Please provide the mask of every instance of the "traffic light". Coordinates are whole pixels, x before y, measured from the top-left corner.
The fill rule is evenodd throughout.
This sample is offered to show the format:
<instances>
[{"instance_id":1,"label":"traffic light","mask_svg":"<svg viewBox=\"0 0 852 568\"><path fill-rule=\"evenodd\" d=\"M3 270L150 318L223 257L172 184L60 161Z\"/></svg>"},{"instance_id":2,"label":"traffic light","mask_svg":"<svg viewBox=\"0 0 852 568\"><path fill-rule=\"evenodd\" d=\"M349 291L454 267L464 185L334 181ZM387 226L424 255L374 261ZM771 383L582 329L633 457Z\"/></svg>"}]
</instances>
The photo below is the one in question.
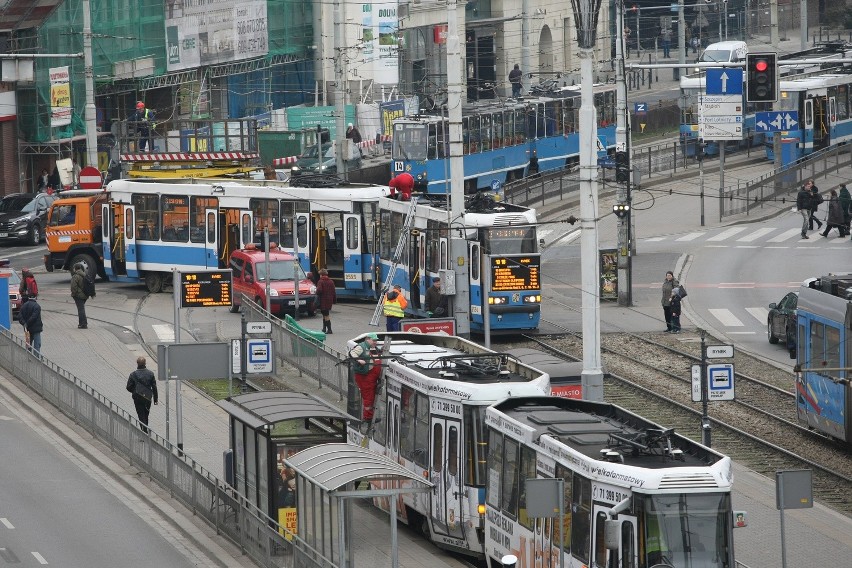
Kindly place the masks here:
<instances>
[{"instance_id":1,"label":"traffic light","mask_svg":"<svg viewBox=\"0 0 852 568\"><path fill-rule=\"evenodd\" d=\"M615 154L615 177L617 183L629 183L630 179L630 166L627 152L621 151L617 151Z\"/></svg>"},{"instance_id":2,"label":"traffic light","mask_svg":"<svg viewBox=\"0 0 852 568\"><path fill-rule=\"evenodd\" d=\"M778 84L777 57L776 53L749 53L747 57L747 102L776 102L778 98Z\"/></svg>"}]
</instances>

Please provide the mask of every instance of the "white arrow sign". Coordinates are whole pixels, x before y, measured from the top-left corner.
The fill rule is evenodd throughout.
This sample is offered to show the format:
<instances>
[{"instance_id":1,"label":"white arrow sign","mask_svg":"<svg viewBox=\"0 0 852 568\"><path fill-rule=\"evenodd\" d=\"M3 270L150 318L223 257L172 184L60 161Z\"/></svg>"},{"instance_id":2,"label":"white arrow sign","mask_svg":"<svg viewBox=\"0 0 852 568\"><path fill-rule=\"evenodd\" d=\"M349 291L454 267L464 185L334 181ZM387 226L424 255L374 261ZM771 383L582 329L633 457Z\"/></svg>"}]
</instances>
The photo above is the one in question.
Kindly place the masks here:
<instances>
[{"instance_id":1,"label":"white arrow sign","mask_svg":"<svg viewBox=\"0 0 852 568\"><path fill-rule=\"evenodd\" d=\"M756 124L763 130L767 130L768 128L768 124L762 121L758 121Z\"/></svg>"},{"instance_id":2,"label":"white arrow sign","mask_svg":"<svg viewBox=\"0 0 852 568\"><path fill-rule=\"evenodd\" d=\"M798 123L797 121L793 119L789 113L788 112L785 116L786 129L789 130Z\"/></svg>"},{"instance_id":3,"label":"white arrow sign","mask_svg":"<svg viewBox=\"0 0 852 568\"><path fill-rule=\"evenodd\" d=\"M725 94L727 93L727 88L728 76L726 72L723 72L720 76L722 88L722 93Z\"/></svg>"},{"instance_id":4,"label":"white arrow sign","mask_svg":"<svg viewBox=\"0 0 852 568\"><path fill-rule=\"evenodd\" d=\"M769 123L777 129L781 129L782 128L782 124L781 115L777 115L775 119Z\"/></svg>"}]
</instances>

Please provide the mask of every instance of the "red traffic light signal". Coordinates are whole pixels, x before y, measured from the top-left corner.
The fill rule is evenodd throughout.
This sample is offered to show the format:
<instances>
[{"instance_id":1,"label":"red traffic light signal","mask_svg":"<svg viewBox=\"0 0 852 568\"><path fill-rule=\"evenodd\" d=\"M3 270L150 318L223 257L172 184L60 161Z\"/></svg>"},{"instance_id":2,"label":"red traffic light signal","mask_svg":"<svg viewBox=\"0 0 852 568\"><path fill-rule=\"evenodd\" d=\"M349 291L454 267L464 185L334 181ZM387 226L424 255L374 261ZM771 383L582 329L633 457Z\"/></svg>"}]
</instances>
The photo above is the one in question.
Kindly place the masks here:
<instances>
[{"instance_id":1,"label":"red traffic light signal","mask_svg":"<svg viewBox=\"0 0 852 568\"><path fill-rule=\"evenodd\" d=\"M778 100L778 88L777 57L776 53L749 53L746 58L747 102L774 102Z\"/></svg>"}]
</instances>

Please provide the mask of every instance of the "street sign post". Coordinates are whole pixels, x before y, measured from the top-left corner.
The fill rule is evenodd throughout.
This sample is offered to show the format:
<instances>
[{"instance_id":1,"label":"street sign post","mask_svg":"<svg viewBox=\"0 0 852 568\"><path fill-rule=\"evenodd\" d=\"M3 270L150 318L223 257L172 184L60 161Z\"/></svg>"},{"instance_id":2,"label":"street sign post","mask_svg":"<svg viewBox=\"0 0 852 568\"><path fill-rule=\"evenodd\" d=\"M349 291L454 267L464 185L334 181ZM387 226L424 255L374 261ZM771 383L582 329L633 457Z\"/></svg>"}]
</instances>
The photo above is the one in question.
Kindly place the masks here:
<instances>
[{"instance_id":1,"label":"street sign post","mask_svg":"<svg viewBox=\"0 0 852 568\"><path fill-rule=\"evenodd\" d=\"M792 130L795 126L799 124L799 118L798 111L774 111L770 112L755 112L755 132L778 132Z\"/></svg>"},{"instance_id":2,"label":"street sign post","mask_svg":"<svg viewBox=\"0 0 852 568\"><path fill-rule=\"evenodd\" d=\"M734 400L734 368L733 364L713 364L707 366L708 388L708 396L709 400Z\"/></svg>"},{"instance_id":3,"label":"street sign post","mask_svg":"<svg viewBox=\"0 0 852 568\"><path fill-rule=\"evenodd\" d=\"M259 321L254 321L252 322L246 322L246 332L250 334L271 333L272 327L270 321L261 322Z\"/></svg>"},{"instance_id":4,"label":"street sign post","mask_svg":"<svg viewBox=\"0 0 852 568\"><path fill-rule=\"evenodd\" d=\"M103 182L100 171L96 167L90 166L86 166L79 171L79 188L88 190L101 189Z\"/></svg>"},{"instance_id":5,"label":"street sign post","mask_svg":"<svg viewBox=\"0 0 852 568\"><path fill-rule=\"evenodd\" d=\"M730 358L734 357L734 345L716 345L714 346L707 346L706 351L706 357L709 359Z\"/></svg>"},{"instance_id":6,"label":"street sign post","mask_svg":"<svg viewBox=\"0 0 852 568\"><path fill-rule=\"evenodd\" d=\"M706 83L705 91L707 95L739 95L740 102L743 94L743 69L708 68L705 75Z\"/></svg>"},{"instance_id":7,"label":"street sign post","mask_svg":"<svg viewBox=\"0 0 852 568\"><path fill-rule=\"evenodd\" d=\"M691 366L691 382L692 402L702 402L701 385L701 365L696 364Z\"/></svg>"},{"instance_id":8,"label":"street sign post","mask_svg":"<svg viewBox=\"0 0 852 568\"><path fill-rule=\"evenodd\" d=\"M743 109L742 94L718 94L714 95L699 95L699 137L706 140L741 140L743 136Z\"/></svg>"}]
</instances>

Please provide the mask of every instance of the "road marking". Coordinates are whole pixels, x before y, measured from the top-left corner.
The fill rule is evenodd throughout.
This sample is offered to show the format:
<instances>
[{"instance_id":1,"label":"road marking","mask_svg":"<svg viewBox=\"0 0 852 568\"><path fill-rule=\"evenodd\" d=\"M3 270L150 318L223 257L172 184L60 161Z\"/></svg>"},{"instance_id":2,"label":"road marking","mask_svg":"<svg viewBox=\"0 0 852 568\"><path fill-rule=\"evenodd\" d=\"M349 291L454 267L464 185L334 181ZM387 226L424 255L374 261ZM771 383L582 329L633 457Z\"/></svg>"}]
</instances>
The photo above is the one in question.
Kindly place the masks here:
<instances>
[{"instance_id":1,"label":"road marking","mask_svg":"<svg viewBox=\"0 0 852 568\"><path fill-rule=\"evenodd\" d=\"M715 242L725 240L747 229L744 227L734 227L722 232L707 239L708 241Z\"/></svg>"},{"instance_id":2,"label":"road marking","mask_svg":"<svg viewBox=\"0 0 852 568\"><path fill-rule=\"evenodd\" d=\"M733 248L740 249L753 249L762 248L758 245L737 245Z\"/></svg>"},{"instance_id":3,"label":"road marking","mask_svg":"<svg viewBox=\"0 0 852 568\"><path fill-rule=\"evenodd\" d=\"M801 229L789 229L767 240L767 242L772 243L782 242L790 239L796 236L801 234Z\"/></svg>"},{"instance_id":4,"label":"road marking","mask_svg":"<svg viewBox=\"0 0 852 568\"><path fill-rule=\"evenodd\" d=\"M13 524L6 518L0 518L0 523L1 523L8 529L13 529L15 528Z\"/></svg>"},{"instance_id":5,"label":"road marking","mask_svg":"<svg viewBox=\"0 0 852 568\"><path fill-rule=\"evenodd\" d=\"M755 282L722 282L717 285L720 288L724 288L726 289L731 288L743 288L750 289L755 287Z\"/></svg>"},{"instance_id":6,"label":"road marking","mask_svg":"<svg viewBox=\"0 0 852 568\"><path fill-rule=\"evenodd\" d=\"M651 237L643 240L645 240L645 242L658 242L666 239L666 237Z\"/></svg>"},{"instance_id":7,"label":"road marking","mask_svg":"<svg viewBox=\"0 0 852 568\"><path fill-rule=\"evenodd\" d=\"M754 307L750 308L746 308L746 311L750 313L754 317L761 323L767 322L769 313L768 308L758 307Z\"/></svg>"},{"instance_id":8,"label":"road marking","mask_svg":"<svg viewBox=\"0 0 852 568\"><path fill-rule=\"evenodd\" d=\"M44 557L40 554L34 551L30 553L36 558L39 563L43 565L47 565L48 563Z\"/></svg>"},{"instance_id":9,"label":"road marking","mask_svg":"<svg viewBox=\"0 0 852 568\"><path fill-rule=\"evenodd\" d=\"M690 233L681 237L675 240L679 242L684 241L691 241L706 234L706 233L702 232L698 232L700 233Z\"/></svg>"},{"instance_id":10,"label":"road marking","mask_svg":"<svg viewBox=\"0 0 852 568\"><path fill-rule=\"evenodd\" d=\"M174 342L175 338L174 329L172 325L168 324L153 324L152 327L160 342Z\"/></svg>"},{"instance_id":11,"label":"road marking","mask_svg":"<svg viewBox=\"0 0 852 568\"><path fill-rule=\"evenodd\" d=\"M756 332L752 331L732 332L728 331L724 332L728 335L756 335Z\"/></svg>"},{"instance_id":12,"label":"road marking","mask_svg":"<svg viewBox=\"0 0 852 568\"><path fill-rule=\"evenodd\" d=\"M710 314L712 315L723 325L727 327L744 327L744 325L729 309L709 309Z\"/></svg>"},{"instance_id":13,"label":"road marking","mask_svg":"<svg viewBox=\"0 0 852 568\"><path fill-rule=\"evenodd\" d=\"M737 242L752 242L761 237L776 230L775 228L761 228L754 231L737 239Z\"/></svg>"}]
</instances>

